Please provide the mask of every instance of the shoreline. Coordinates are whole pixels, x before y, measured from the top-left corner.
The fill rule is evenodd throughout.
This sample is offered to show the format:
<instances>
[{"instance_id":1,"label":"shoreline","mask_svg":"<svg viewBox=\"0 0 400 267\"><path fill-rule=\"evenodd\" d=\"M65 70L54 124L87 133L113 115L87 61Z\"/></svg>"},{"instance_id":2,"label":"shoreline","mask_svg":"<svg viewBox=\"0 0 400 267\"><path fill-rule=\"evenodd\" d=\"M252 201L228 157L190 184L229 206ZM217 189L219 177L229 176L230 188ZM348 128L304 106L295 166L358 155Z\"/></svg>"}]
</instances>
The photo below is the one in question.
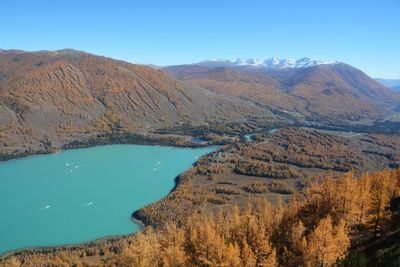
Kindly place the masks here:
<instances>
[{"instance_id":1,"label":"shoreline","mask_svg":"<svg viewBox=\"0 0 400 267\"><path fill-rule=\"evenodd\" d=\"M48 246L36 246L16 249L2 253L0 253L0 259L13 255L16 255L26 253L45 252L43 251L49 252L58 250L69 249L74 249L79 248L85 246L95 246L97 243L106 242L112 241L113 242L123 238L134 236L137 232L135 232L130 234L112 235L102 237L92 240L88 241L84 241L80 243L72 243L60 245Z\"/></svg>"},{"instance_id":2,"label":"shoreline","mask_svg":"<svg viewBox=\"0 0 400 267\"><path fill-rule=\"evenodd\" d=\"M146 134L123 132L118 132L102 133L81 139L77 139L64 144L58 147L49 147L42 149L30 149L22 152L9 154L0 153L0 162L30 157L31 156L52 154L64 151L70 149L81 148L85 148L102 145L117 144L132 144L141 145L183 147L197 148L215 145L224 145L233 142L228 138L224 138L224 135L219 135L224 139L217 140L208 138L203 136L205 133L199 135L192 132L179 132L176 134L166 131L162 133L158 132L154 132ZM385 128L377 122L373 125L353 124L355 125L336 123L329 124L313 123L302 123L297 122L290 124L278 124L267 127L262 127L252 132L257 133L267 131L273 128L277 129L284 128L309 128L319 130L325 130L337 132L350 132L368 134L383 134L385 135L400 134L400 122L391 123L391 127ZM184 137L199 138L205 142L194 142ZM236 133L232 135L239 138L246 133Z\"/></svg>"},{"instance_id":3,"label":"shoreline","mask_svg":"<svg viewBox=\"0 0 400 267\"><path fill-rule=\"evenodd\" d=\"M71 149L87 148L92 147L105 145L120 144L147 145L152 146L188 147L186 148L198 148L216 145L222 145L213 140L208 140L203 143L193 143L187 140L182 139L185 143L175 144L170 141L176 141L179 139L170 139L163 137L149 137L142 139L122 139L122 141L117 137L122 135L120 133L118 136L110 135L102 135L86 140L72 142L65 145L60 149L46 152L40 151L41 152L26 155L18 154L16 157L5 160L2 159L0 154L0 163L10 160L14 160L37 155L44 155L58 153ZM51 246L35 247L30 247L12 250L0 254L0 258L4 258L15 254L17 255L23 253L48 252L60 250L77 249L86 246L91 247L103 242L116 242L124 238L131 237L145 229L146 225L140 220L140 216L136 216L142 208L134 211L130 217L131 221L138 226L138 230L129 234L113 235L101 237L93 240L76 243ZM166 197L175 191L180 182L179 175L174 178L174 186L169 193L163 197ZM123 137L132 137L132 134L122 134ZM321 130L317 127L307 127L309 128ZM134 137L141 136L134 133ZM198 161L197 159L192 166ZM293 128L301 128L296 126Z\"/></svg>"},{"instance_id":4,"label":"shoreline","mask_svg":"<svg viewBox=\"0 0 400 267\"><path fill-rule=\"evenodd\" d=\"M58 147L52 147L45 150L32 150L14 154L9 154L7 155L0 153L0 163L19 159L28 158L32 156L56 154L67 150L83 148L88 148L98 146L117 144L127 144L138 145L159 146L171 147L190 148L199 148L216 145L223 145L223 143L212 140L205 140L205 142L192 142L189 140L185 140L182 135L176 135L175 137L167 136L144 136L139 134L120 133L116 134L101 134L87 139L79 140L75 140ZM190 136L194 138L196 136Z\"/></svg>"},{"instance_id":5,"label":"shoreline","mask_svg":"<svg viewBox=\"0 0 400 267\"><path fill-rule=\"evenodd\" d=\"M116 242L124 238L131 237L144 230L146 227L145 223L141 221L137 214L143 207L131 213L130 220L138 227L137 231L129 234L113 235L106 236L87 241L82 242L58 245L50 246L38 246L28 247L16 249L2 253L0 253L0 259L5 258L12 255L16 255L24 253L49 252L59 250L77 249L86 246L96 246L96 244L104 242ZM75 147L71 147L64 149L59 150L55 152L31 154L25 157L20 157L7 160L6 161L0 160L0 165L2 161L3 162L25 158L26 158L38 155L49 155L72 149L86 148L105 145L120 144L144 145L177 147L190 148L200 148L210 146L216 146L212 142L211 145L208 141L204 144L197 143L193 146L177 146L162 144L146 144L124 143L117 143L99 144L84 146ZM172 189L163 198L171 194L178 186L180 181L179 176L187 170L186 170L174 177L174 185ZM194 162L193 162L191 167L195 166L198 159ZM153 203L149 203L149 205Z\"/></svg>"},{"instance_id":6,"label":"shoreline","mask_svg":"<svg viewBox=\"0 0 400 267\"><path fill-rule=\"evenodd\" d=\"M59 245L49 246L35 246L31 247L19 248L1 253L0 254L0 259L16 254L40 252L45 251L49 252L58 250L69 249L74 249L86 246L94 246L102 242L114 242L124 238L131 237L144 230L146 226L142 221L132 215L137 211L132 213L130 218L132 222L138 227L137 231L129 234L122 234L110 235L102 237L97 238L92 240L75 243L71 243Z\"/></svg>"}]
</instances>

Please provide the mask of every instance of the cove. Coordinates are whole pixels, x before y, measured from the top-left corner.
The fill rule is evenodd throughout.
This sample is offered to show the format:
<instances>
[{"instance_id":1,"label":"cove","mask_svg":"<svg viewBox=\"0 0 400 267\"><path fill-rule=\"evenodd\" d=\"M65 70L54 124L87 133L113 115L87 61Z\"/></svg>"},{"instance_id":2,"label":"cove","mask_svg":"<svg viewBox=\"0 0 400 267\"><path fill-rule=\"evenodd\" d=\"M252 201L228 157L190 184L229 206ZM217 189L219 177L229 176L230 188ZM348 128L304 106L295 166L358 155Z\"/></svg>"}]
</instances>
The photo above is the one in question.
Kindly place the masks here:
<instances>
[{"instance_id":1,"label":"cove","mask_svg":"<svg viewBox=\"0 0 400 267\"><path fill-rule=\"evenodd\" d=\"M136 210L167 195L174 186L174 178L192 165L202 155L214 151L217 147L190 148L132 145L108 145L79 149L68 150L55 154L37 156L0 163L0 254L17 249L35 247L54 246L84 242L108 236L134 233L138 228L131 220L131 214Z\"/></svg>"}]
</instances>

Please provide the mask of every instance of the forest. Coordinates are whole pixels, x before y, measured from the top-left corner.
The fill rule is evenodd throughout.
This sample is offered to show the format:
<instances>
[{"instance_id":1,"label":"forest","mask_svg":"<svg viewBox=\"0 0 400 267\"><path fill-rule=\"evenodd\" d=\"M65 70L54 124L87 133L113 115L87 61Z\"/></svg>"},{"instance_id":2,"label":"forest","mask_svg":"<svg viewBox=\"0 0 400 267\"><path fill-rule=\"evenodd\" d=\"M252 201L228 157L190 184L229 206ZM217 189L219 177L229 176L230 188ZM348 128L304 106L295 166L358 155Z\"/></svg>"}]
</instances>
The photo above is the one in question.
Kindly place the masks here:
<instances>
[{"instance_id":1,"label":"forest","mask_svg":"<svg viewBox=\"0 0 400 267\"><path fill-rule=\"evenodd\" d=\"M113 266L398 266L400 259L400 178L400 170L384 170L373 174L363 173L360 177L356 177L353 172L349 172L336 179L329 176L314 182L300 191L295 193L286 202L278 200L274 206L265 198L253 198L248 200L248 206L243 209L234 206L227 210L211 214L200 211L188 217L180 224L169 222L158 228L148 227L138 234L103 245L53 249L39 252L20 252L4 258L0 262L3 266L96 266L100 265ZM378 243L389 248L390 254L376 256L373 246Z\"/></svg>"}]
</instances>

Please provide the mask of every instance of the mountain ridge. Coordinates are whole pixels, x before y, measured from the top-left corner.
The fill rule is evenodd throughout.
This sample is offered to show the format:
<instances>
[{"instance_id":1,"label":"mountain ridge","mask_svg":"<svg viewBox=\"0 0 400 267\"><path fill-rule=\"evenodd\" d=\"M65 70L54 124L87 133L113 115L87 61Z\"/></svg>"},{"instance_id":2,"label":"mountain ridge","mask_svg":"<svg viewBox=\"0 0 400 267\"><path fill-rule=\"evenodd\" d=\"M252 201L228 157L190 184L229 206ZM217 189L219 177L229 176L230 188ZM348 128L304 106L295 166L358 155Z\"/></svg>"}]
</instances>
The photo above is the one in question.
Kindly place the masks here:
<instances>
[{"instance_id":1,"label":"mountain ridge","mask_svg":"<svg viewBox=\"0 0 400 267\"><path fill-rule=\"evenodd\" d=\"M44 147L43 140L51 140L53 145L57 147L92 134L108 133L117 130L134 133L145 133L151 130L188 123L195 125L203 125L213 121L227 120L232 121L242 120L247 116L269 116L266 112L244 100L228 96L221 96L204 89L182 83L162 71L143 66L81 52L66 50L60 52L36 52L4 51L0 52L0 149L10 151L25 145L29 148L41 149Z\"/></svg>"},{"instance_id":2,"label":"mountain ridge","mask_svg":"<svg viewBox=\"0 0 400 267\"><path fill-rule=\"evenodd\" d=\"M356 120L370 118L377 120L382 119L393 111L400 101L400 95L378 83L361 71L345 63L338 63L334 64L322 64L306 68L250 68L238 66L232 67L217 67L192 64L167 67L163 69L179 80L190 82L214 92L233 95L258 102L263 105L272 106L278 109L285 109L298 116L303 116L309 119L316 118L329 121L333 117L339 120Z\"/></svg>"},{"instance_id":3,"label":"mountain ridge","mask_svg":"<svg viewBox=\"0 0 400 267\"><path fill-rule=\"evenodd\" d=\"M18 50L0 50L0 151L13 154L28 151L46 151L63 147L72 142L80 143L87 138L118 132L126 134L146 134L161 131L172 133L171 129L180 129L186 133L196 132L197 127L204 127L220 134L252 130L269 127L274 124L305 124L344 125L369 123L398 115L400 104L400 94L390 90L371 79L361 71L343 63L318 65L305 68L258 68L236 67L213 67L189 64L158 69L70 49L53 51L26 52Z\"/></svg>"},{"instance_id":4,"label":"mountain ridge","mask_svg":"<svg viewBox=\"0 0 400 267\"><path fill-rule=\"evenodd\" d=\"M336 61L328 60L312 59L308 57L304 57L299 59L295 59L285 58L281 59L276 57L272 57L267 59L255 59L257 58L243 59L239 58L235 60L222 59L208 60L202 61L197 63L193 63L193 65L197 65L217 67L249 67L272 68L303 68L310 67L318 65L331 64L337 64L340 62Z\"/></svg>"}]
</instances>

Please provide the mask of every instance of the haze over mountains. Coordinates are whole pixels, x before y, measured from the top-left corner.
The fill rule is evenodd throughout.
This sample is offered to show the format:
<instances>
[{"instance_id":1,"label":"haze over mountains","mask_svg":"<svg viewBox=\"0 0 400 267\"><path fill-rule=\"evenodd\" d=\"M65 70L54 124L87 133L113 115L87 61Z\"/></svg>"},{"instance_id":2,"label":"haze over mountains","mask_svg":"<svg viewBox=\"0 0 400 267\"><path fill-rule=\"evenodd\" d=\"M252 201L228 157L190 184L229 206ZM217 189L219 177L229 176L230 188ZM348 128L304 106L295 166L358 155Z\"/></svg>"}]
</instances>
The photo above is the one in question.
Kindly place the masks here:
<instances>
[{"instance_id":1,"label":"haze over mountains","mask_svg":"<svg viewBox=\"0 0 400 267\"><path fill-rule=\"evenodd\" d=\"M154 130L187 124L193 126L216 124L222 125L233 123L258 125L262 127L271 122L290 123L294 122L343 123L357 123L380 120L395 115L400 103L400 95L378 83L359 70L343 63L303 59L295 61L275 60L239 62L220 65L205 63L166 67L161 70L69 49L55 51L28 52L13 50L0 50L0 122L1 128L0 145L10 151L42 148L45 140L52 140L52 146L57 147L86 136L118 130L131 133L145 133ZM270 63L272 67L264 67Z\"/></svg>"},{"instance_id":2,"label":"haze over mountains","mask_svg":"<svg viewBox=\"0 0 400 267\"><path fill-rule=\"evenodd\" d=\"M396 90L400 91L400 79L391 79L375 78L375 80L385 86L393 89Z\"/></svg>"}]
</instances>

